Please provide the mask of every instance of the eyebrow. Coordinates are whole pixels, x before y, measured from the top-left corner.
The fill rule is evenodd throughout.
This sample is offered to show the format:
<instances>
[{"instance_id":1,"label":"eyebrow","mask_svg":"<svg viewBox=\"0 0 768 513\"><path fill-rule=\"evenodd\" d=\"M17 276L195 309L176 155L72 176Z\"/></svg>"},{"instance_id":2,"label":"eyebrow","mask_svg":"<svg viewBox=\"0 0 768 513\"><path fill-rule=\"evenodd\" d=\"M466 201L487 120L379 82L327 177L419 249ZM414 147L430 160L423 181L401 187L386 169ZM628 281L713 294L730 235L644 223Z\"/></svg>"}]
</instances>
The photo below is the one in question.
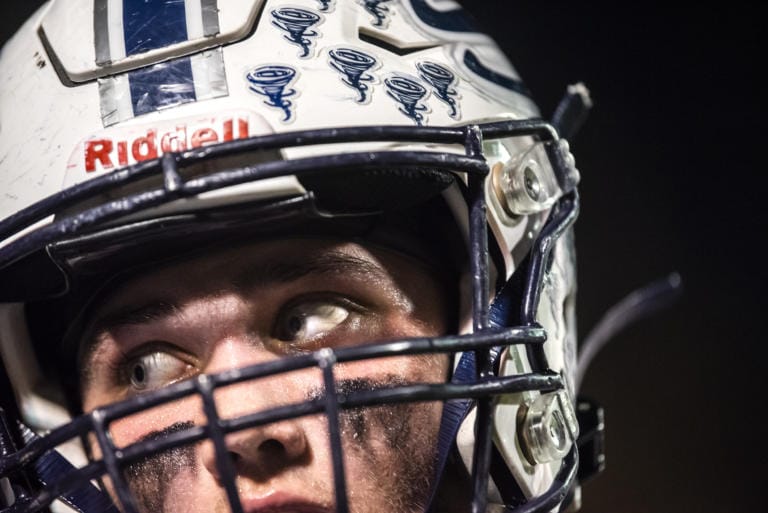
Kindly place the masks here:
<instances>
[{"instance_id":1,"label":"eyebrow","mask_svg":"<svg viewBox=\"0 0 768 513\"><path fill-rule=\"evenodd\" d=\"M128 307L120 309L101 318L95 322L92 332L96 334L125 326L135 325L139 325L154 321L161 320L177 313L180 309L180 305L175 302L163 300L156 300L137 307Z\"/></svg>"},{"instance_id":2,"label":"eyebrow","mask_svg":"<svg viewBox=\"0 0 768 513\"><path fill-rule=\"evenodd\" d=\"M387 271L373 262L338 251L331 251L316 255L302 256L302 259L264 263L245 270L233 278L232 285L235 290L242 292L265 286L294 282L309 275L353 275L372 276L380 278L388 277ZM133 305L119 308L95 321L92 327L85 332L81 340L79 357L81 372L85 371L84 364L88 363L99 344L100 338L106 333L123 327L138 326L151 322L164 320L179 313L184 305L184 301L156 298L138 306Z\"/></svg>"},{"instance_id":3,"label":"eyebrow","mask_svg":"<svg viewBox=\"0 0 768 513\"><path fill-rule=\"evenodd\" d=\"M273 262L248 268L233 280L233 284L238 290L243 292L278 283L287 283L296 281L309 275L337 275L341 274L372 275L378 277L387 277L388 275L380 266L368 260L337 251L333 251L305 257L300 261L293 261Z\"/></svg>"},{"instance_id":4,"label":"eyebrow","mask_svg":"<svg viewBox=\"0 0 768 513\"><path fill-rule=\"evenodd\" d=\"M77 361L81 380L86 384L90 379L91 373L88 365L104 334L121 327L130 326L136 326L168 318L180 311L181 305L175 302L163 300L155 300L137 307L126 307L115 311L95 321L92 327L88 328L83 335L79 344Z\"/></svg>"}]
</instances>

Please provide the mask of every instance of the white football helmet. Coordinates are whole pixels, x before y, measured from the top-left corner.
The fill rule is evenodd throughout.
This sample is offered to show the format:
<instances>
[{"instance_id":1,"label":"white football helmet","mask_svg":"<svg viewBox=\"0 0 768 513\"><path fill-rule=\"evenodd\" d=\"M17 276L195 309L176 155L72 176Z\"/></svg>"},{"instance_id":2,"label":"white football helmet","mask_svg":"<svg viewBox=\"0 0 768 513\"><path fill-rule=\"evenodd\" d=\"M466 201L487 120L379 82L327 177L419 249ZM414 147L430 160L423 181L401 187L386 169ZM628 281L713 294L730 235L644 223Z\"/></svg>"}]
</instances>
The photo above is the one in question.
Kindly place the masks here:
<instances>
[{"instance_id":1,"label":"white football helmet","mask_svg":"<svg viewBox=\"0 0 768 513\"><path fill-rule=\"evenodd\" d=\"M117 451L106 436L110 422L141 409L193 394L212 396L196 379L85 414L78 410L75 373L76 349L67 342L80 325L82 310L113 275L239 233L266 237L312 229L346 232L380 217L418 211L431 226L429 245L443 254L461 292L455 333L435 339L412 339L320 352L301 361L286 358L284 369L400 354L450 352L455 362L450 382L426 390L406 386L378 391L373 402L444 400L435 490L447 461L465 468L472 490L472 511L553 511L577 504L577 439L574 245L570 227L578 214L577 172L563 136L576 126L590 101L584 87L575 86L551 123L544 121L523 82L500 50L452 0L50 0L19 31L2 51L3 86L0 95L0 350L9 393L2 396L4 424L0 439L0 511L40 511L58 500L82 511L105 511L114 499L122 512L135 511L135 503L120 474L125 465L169 446L142 442ZM78 449L80 440L91 435L99 440L103 456L89 462ZM328 390L326 415L361 399ZM400 223L403 233L381 242L409 252L407 223ZM116 490L111 499L91 483L108 474ZM174 444L199 442L197 431L176 433ZM340 455L333 470L338 493L345 494ZM265 368L243 368L240 380L263 375ZM224 483L233 476L222 456ZM210 429L205 434L219 441L222 431ZM217 387L232 377L213 375ZM342 450L337 438L330 440L337 454ZM233 494L232 511L242 511Z\"/></svg>"}]
</instances>

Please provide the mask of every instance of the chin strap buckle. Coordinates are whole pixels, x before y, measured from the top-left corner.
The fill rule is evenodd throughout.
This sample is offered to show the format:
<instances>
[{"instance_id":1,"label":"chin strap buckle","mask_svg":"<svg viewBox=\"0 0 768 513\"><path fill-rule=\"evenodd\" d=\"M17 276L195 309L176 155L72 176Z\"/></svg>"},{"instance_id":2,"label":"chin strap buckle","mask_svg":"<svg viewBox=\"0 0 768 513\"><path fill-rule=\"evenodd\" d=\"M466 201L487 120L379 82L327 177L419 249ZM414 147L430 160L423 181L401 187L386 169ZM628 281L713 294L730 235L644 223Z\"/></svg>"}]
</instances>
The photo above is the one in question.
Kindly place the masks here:
<instances>
[{"instance_id":1,"label":"chin strap buckle","mask_svg":"<svg viewBox=\"0 0 768 513\"><path fill-rule=\"evenodd\" d=\"M4 458L15 451L15 444L11 435L7 422L7 418L4 409L0 406L0 458ZM17 495L15 488L9 477L3 476L0 479L0 511L13 505L16 501Z\"/></svg>"},{"instance_id":2,"label":"chin strap buckle","mask_svg":"<svg viewBox=\"0 0 768 513\"><path fill-rule=\"evenodd\" d=\"M604 411L602 407L590 399L579 397L577 403L576 414L580 428L580 434L577 440L577 445L579 453L579 467L577 477L580 484L605 470L605 440Z\"/></svg>"}]
</instances>

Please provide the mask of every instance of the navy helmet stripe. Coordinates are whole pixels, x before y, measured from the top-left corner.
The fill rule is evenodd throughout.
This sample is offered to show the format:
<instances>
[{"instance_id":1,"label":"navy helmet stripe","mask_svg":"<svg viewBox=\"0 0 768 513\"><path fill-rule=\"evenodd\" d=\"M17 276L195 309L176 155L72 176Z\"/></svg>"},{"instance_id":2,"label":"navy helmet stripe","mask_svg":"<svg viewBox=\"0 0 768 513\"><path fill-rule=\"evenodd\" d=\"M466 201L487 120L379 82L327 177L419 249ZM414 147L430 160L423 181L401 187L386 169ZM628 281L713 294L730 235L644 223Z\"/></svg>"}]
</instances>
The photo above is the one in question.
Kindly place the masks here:
<instances>
[{"instance_id":1,"label":"navy helmet stripe","mask_svg":"<svg viewBox=\"0 0 768 513\"><path fill-rule=\"evenodd\" d=\"M218 0L94 0L94 22L97 64L106 65L136 55L195 39L213 36L219 33ZM209 51L149 64L139 68L98 79L103 123L107 126L174 105L225 96L228 92L221 49Z\"/></svg>"},{"instance_id":2,"label":"navy helmet stripe","mask_svg":"<svg viewBox=\"0 0 768 513\"><path fill-rule=\"evenodd\" d=\"M126 55L130 56L188 40L186 17L186 8L184 0L123 0L123 27Z\"/></svg>"},{"instance_id":3,"label":"navy helmet stripe","mask_svg":"<svg viewBox=\"0 0 768 513\"><path fill-rule=\"evenodd\" d=\"M426 0L411 0L411 4L416 14L422 22L432 27L446 31L457 32L480 32L479 28L466 13L463 9L455 9L447 11L439 11L430 6Z\"/></svg>"},{"instance_id":4,"label":"navy helmet stripe","mask_svg":"<svg viewBox=\"0 0 768 513\"><path fill-rule=\"evenodd\" d=\"M466 50L464 56L464 63L472 72L489 81L530 98L531 94L529 90L521 80L501 74L485 66L471 50Z\"/></svg>"},{"instance_id":5,"label":"navy helmet stripe","mask_svg":"<svg viewBox=\"0 0 768 513\"><path fill-rule=\"evenodd\" d=\"M189 57L182 58L129 72L130 91L134 114L136 116L152 112L168 106L189 102L196 101L196 97L191 63ZM167 87L171 83L174 87Z\"/></svg>"},{"instance_id":6,"label":"navy helmet stripe","mask_svg":"<svg viewBox=\"0 0 768 513\"><path fill-rule=\"evenodd\" d=\"M188 40L187 19L185 0L123 0L123 27L126 55L130 56ZM164 107L196 100L193 75L190 59L186 57L129 72L130 92L134 115L140 115L155 111ZM174 87L166 87L171 83Z\"/></svg>"}]
</instances>

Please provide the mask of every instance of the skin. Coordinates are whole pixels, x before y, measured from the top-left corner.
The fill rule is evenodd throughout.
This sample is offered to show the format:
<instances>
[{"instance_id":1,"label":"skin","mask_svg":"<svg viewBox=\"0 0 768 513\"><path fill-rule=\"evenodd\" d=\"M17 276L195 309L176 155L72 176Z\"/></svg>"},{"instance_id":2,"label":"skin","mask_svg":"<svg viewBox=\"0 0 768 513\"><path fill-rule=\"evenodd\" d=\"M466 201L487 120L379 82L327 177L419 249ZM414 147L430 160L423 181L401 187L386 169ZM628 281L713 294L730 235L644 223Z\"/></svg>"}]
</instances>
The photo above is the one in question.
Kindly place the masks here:
<instances>
[{"instance_id":1,"label":"skin","mask_svg":"<svg viewBox=\"0 0 768 513\"><path fill-rule=\"evenodd\" d=\"M395 253L350 242L311 240L284 240L254 244L179 263L130 279L111 292L92 318L81 345L82 400L86 411L205 373L213 373L327 348L336 348L402 337L436 336L446 332L447 312L444 289L422 264ZM350 510L355 513L423 511L432 479L434 454L442 407L440 403L410 403L343 411L340 422ZM330 512L335 504L327 418L319 413L228 434L225 441L235 468L238 493L247 513ZM230 511L210 441L148 458L127 468L126 476L142 511L215 512ZM218 414L226 419L323 396L322 378L319 369L306 369L220 388L215 393ZM334 369L338 391L370 390L413 383L441 383L447 378L448 360L446 355L399 356L339 364ZM118 448L148 438L159 438L189 426L206 424L199 399L190 397L121 419L111 424L111 435ZM92 443L92 452L99 458L98 446Z\"/></svg>"}]
</instances>

